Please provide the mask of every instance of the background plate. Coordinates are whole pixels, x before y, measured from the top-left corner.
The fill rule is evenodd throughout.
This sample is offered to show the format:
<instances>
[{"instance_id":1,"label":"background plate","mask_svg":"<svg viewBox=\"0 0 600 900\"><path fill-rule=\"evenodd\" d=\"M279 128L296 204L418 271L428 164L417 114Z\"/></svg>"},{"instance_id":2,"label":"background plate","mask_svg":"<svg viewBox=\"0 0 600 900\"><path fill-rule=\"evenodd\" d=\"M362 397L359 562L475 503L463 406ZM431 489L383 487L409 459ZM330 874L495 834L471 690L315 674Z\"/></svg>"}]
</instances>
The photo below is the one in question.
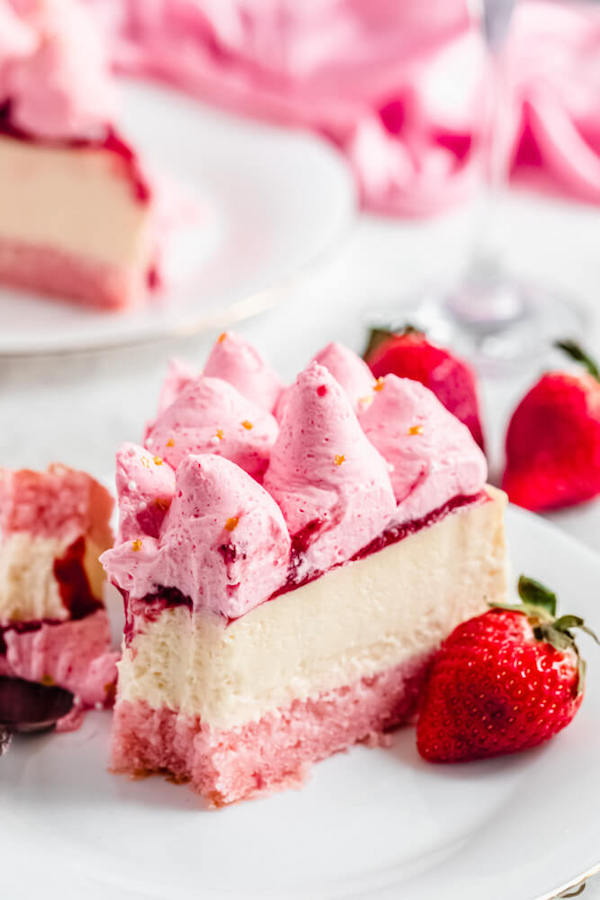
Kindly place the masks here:
<instances>
[{"instance_id":1,"label":"background plate","mask_svg":"<svg viewBox=\"0 0 600 900\"><path fill-rule=\"evenodd\" d=\"M528 900L547 897L600 862L600 766L600 659L585 635L580 642L589 660L587 697L573 724L553 741L529 753L457 766L431 766L418 759L412 726L398 732L390 749L374 750L359 747L316 766L307 787L214 812L202 810L190 789L156 778L135 782L105 772L110 714L92 713L79 733L17 739L0 765L0 797L2 894L14 900L42 894L48 900L100 900L229 898L409 898L415 900ZM532 515L510 508L508 530L515 573L522 571L545 580L558 591L562 610L583 613L592 627L600 625L597 587L600 580L600 557Z\"/></svg>"},{"instance_id":2,"label":"background plate","mask_svg":"<svg viewBox=\"0 0 600 900\"><path fill-rule=\"evenodd\" d=\"M192 278L140 311L123 314L94 313L74 306L4 289L0 291L0 354L53 352L120 345L231 324L276 302L276 293L268 290L317 258L346 234L355 211L355 191L352 175L341 157L329 144L308 132L277 128L217 111L173 90L147 83L122 81L123 107L120 125L152 163L186 185L199 197L207 212L207 233L198 251L206 260Z\"/></svg>"}]
</instances>

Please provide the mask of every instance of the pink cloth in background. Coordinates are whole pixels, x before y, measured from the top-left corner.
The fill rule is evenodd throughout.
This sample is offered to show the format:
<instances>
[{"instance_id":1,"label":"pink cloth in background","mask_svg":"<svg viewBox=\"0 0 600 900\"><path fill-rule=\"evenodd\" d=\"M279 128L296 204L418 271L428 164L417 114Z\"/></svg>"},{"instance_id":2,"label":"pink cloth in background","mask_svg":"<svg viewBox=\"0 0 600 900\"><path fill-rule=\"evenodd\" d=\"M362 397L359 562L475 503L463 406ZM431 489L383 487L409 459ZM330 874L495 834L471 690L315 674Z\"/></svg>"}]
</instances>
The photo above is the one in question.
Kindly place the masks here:
<instances>
[{"instance_id":1,"label":"pink cloth in background","mask_svg":"<svg viewBox=\"0 0 600 900\"><path fill-rule=\"evenodd\" d=\"M482 137L484 56L478 31L468 19L463 0L431 0L425 5L415 0L267 0L89 0L112 31L115 63L123 71L160 77L204 99L250 115L313 128L328 137L346 154L356 173L364 205L373 210L400 215L427 215L439 212L466 197L479 178L477 160ZM514 101L512 176L518 182L563 193L588 202L600 203L600 9L572 3L562 6L548 0L528 0L517 7L507 50L507 75Z\"/></svg>"}]
</instances>

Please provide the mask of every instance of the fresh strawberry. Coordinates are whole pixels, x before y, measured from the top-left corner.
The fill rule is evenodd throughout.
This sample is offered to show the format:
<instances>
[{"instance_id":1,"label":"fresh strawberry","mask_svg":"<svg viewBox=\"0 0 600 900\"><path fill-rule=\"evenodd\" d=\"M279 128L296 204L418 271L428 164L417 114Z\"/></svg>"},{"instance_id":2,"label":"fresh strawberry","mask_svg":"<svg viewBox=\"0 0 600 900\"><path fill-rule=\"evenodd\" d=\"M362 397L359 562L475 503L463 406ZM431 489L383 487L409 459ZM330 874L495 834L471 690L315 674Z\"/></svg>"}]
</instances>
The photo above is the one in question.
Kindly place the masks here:
<instances>
[{"instance_id":1,"label":"fresh strawberry","mask_svg":"<svg viewBox=\"0 0 600 900\"><path fill-rule=\"evenodd\" d=\"M430 342L423 333L407 325L403 330L396 332L372 328L364 358L376 377L392 374L421 382L433 392L444 406L468 427L475 441L484 449L484 441L480 416L476 375L467 363L447 350Z\"/></svg>"},{"instance_id":2,"label":"fresh strawberry","mask_svg":"<svg viewBox=\"0 0 600 900\"><path fill-rule=\"evenodd\" d=\"M502 484L512 502L535 511L549 510L580 503L600 494L600 371L594 362L573 341L562 341L556 345L585 368L579 373L555 371L544 374L520 402L509 423L506 438L506 465Z\"/></svg>"},{"instance_id":3,"label":"fresh strawberry","mask_svg":"<svg viewBox=\"0 0 600 900\"><path fill-rule=\"evenodd\" d=\"M580 618L568 614L556 619L556 596L545 587L532 579L520 576L519 591L523 604L500 606L459 625L445 641L433 663L417 726L417 744L420 755L431 762L457 762L515 752L532 747L550 738L570 723L580 706L584 689L585 668L571 630L578 627L593 635Z\"/></svg>"}]
</instances>

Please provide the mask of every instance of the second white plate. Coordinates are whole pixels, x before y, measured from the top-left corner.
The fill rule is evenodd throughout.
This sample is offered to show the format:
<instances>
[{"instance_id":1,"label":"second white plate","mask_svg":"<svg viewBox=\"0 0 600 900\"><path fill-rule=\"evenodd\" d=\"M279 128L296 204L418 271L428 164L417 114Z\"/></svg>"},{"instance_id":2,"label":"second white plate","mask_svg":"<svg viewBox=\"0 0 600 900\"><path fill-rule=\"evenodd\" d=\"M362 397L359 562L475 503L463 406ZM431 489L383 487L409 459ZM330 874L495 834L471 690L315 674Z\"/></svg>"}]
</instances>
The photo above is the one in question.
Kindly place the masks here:
<instances>
[{"instance_id":1,"label":"second white plate","mask_svg":"<svg viewBox=\"0 0 600 900\"><path fill-rule=\"evenodd\" d=\"M335 245L350 228L356 204L353 178L341 156L324 141L307 132L279 128L230 115L205 106L178 92L149 83L122 82L123 114L120 118L124 133L132 138L150 162L192 189L207 209L207 237L197 251L206 259L191 278L140 311L122 314L96 313L73 305L6 289L0 290L0 354L59 352L119 345L229 325L277 302L276 287Z\"/></svg>"}]
</instances>

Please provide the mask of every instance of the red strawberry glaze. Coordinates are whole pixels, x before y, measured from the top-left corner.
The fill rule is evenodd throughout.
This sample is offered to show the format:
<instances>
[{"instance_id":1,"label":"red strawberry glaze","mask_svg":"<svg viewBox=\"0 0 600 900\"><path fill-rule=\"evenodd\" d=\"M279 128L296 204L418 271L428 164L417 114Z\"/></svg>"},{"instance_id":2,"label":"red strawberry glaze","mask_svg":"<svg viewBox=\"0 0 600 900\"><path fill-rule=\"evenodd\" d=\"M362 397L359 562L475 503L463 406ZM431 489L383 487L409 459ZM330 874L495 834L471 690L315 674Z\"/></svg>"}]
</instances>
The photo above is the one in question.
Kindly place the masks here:
<instances>
[{"instance_id":1,"label":"red strawberry glaze","mask_svg":"<svg viewBox=\"0 0 600 900\"><path fill-rule=\"evenodd\" d=\"M82 535L68 547L62 557L55 559L54 564L54 575L59 587L59 591L64 605L69 611L71 619L80 619L102 607L102 602L93 595L89 583L83 563L86 543Z\"/></svg>"},{"instance_id":2,"label":"red strawberry glaze","mask_svg":"<svg viewBox=\"0 0 600 900\"><path fill-rule=\"evenodd\" d=\"M486 502L490 499L484 490L474 496L458 496L421 519L403 523L388 529L353 556L350 562L362 559L390 545L398 542L440 521L448 515L457 512L465 507ZM191 610L193 606L192 600L176 588L158 587L156 591L141 598L134 598L116 585L124 599L126 621L124 634L125 642L128 646L134 634L136 618L141 617L149 621L155 621L164 609L176 606L186 606ZM314 572L302 578L298 578L298 572L302 570L302 555L311 538L320 526L320 522L312 522L293 538L289 570L286 583L263 602L269 602L280 596L319 578L324 572ZM227 545L218 548L226 560L230 549Z\"/></svg>"}]
</instances>

